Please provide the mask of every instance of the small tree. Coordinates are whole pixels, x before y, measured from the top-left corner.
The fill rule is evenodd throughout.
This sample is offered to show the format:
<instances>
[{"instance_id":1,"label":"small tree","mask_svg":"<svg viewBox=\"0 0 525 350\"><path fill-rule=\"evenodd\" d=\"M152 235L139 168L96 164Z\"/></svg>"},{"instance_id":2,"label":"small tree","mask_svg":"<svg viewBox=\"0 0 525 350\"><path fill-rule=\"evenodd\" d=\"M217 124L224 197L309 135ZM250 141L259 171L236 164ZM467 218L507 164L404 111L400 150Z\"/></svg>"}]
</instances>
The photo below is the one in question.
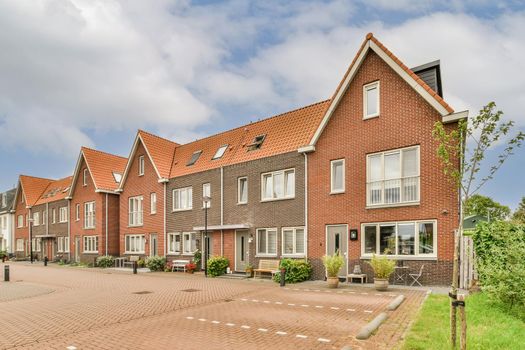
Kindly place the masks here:
<instances>
[{"instance_id":1,"label":"small tree","mask_svg":"<svg viewBox=\"0 0 525 350\"><path fill-rule=\"evenodd\" d=\"M522 197L521 201L517 209L513 214L512 216L512 220L517 223L525 224L525 197Z\"/></svg>"},{"instance_id":2,"label":"small tree","mask_svg":"<svg viewBox=\"0 0 525 350\"><path fill-rule=\"evenodd\" d=\"M480 215L487 216L490 221L494 221L503 220L507 219L511 212L510 208L495 201L492 198L478 194L473 194L465 203L465 215Z\"/></svg>"},{"instance_id":3,"label":"small tree","mask_svg":"<svg viewBox=\"0 0 525 350\"><path fill-rule=\"evenodd\" d=\"M461 202L459 222L459 227L455 235L453 273L450 294L451 301L450 320L451 344L454 349L456 345L456 306L459 270L459 236L463 230L463 221L465 213L466 204L471 196L478 192L489 180L493 179L494 175L512 154L515 148L520 147L525 138L525 134L520 131L512 138L504 140L511 131L514 125L514 121L501 122L503 111L495 111L496 106L494 102L490 102L480 110L479 114L470 120L470 124L466 119L458 121L458 127L450 130L441 122L435 122L433 136L438 142L437 154L443 165L444 174L451 180L458 189L460 193ZM501 141L505 146L498 157L497 161L487 169L485 174L481 173L487 150Z\"/></svg>"}]
</instances>

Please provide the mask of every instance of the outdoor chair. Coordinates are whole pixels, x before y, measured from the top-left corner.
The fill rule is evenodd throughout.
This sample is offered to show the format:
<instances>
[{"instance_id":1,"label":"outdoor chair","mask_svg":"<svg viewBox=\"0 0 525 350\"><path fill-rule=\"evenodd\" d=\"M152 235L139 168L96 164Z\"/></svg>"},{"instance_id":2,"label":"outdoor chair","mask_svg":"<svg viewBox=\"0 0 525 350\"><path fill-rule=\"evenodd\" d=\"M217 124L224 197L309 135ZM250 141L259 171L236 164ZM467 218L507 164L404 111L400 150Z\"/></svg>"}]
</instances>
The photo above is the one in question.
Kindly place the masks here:
<instances>
[{"instance_id":1,"label":"outdoor chair","mask_svg":"<svg viewBox=\"0 0 525 350\"><path fill-rule=\"evenodd\" d=\"M410 286L413 286L415 282L416 283L420 286L422 286L422 285L419 281L423 273L424 264L422 264L419 270L419 273L410 273L409 275L413 280Z\"/></svg>"}]
</instances>

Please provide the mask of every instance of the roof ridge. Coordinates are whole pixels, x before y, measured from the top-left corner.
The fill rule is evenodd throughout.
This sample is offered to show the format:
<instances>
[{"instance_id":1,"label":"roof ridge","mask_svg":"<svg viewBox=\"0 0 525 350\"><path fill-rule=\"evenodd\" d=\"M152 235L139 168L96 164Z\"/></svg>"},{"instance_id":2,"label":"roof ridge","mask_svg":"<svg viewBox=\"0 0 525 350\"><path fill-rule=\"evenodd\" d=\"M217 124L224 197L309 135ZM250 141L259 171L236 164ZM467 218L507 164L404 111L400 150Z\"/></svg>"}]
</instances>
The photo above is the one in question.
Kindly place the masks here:
<instances>
[{"instance_id":1,"label":"roof ridge","mask_svg":"<svg viewBox=\"0 0 525 350\"><path fill-rule=\"evenodd\" d=\"M20 174L20 177L24 177L38 179L52 181L57 181L54 179L46 178L34 176L22 174Z\"/></svg>"},{"instance_id":2,"label":"roof ridge","mask_svg":"<svg viewBox=\"0 0 525 350\"><path fill-rule=\"evenodd\" d=\"M138 133L144 133L150 136L166 141L172 143L176 145L176 147L180 146L180 144L176 142L160 136L144 130L142 129L138 129Z\"/></svg>"},{"instance_id":3,"label":"roof ridge","mask_svg":"<svg viewBox=\"0 0 525 350\"><path fill-rule=\"evenodd\" d=\"M196 142L201 141L220 135L240 129L245 127L263 122L281 117L285 115L305 109L313 107L327 102L331 100L331 98L320 101L304 106L300 107L284 112L274 115L246 124L230 129L219 132L187 143L181 144L176 148L183 146L189 145Z\"/></svg>"},{"instance_id":4,"label":"roof ridge","mask_svg":"<svg viewBox=\"0 0 525 350\"><path fill-rule=\"evenodd\" d=\"M84 146L82 146L81 149L83 150L87 150L112 156L117 157L124 159L127 159L127 157L122 156L107 152L91 148Z\"/></svg>"}]
</instances>

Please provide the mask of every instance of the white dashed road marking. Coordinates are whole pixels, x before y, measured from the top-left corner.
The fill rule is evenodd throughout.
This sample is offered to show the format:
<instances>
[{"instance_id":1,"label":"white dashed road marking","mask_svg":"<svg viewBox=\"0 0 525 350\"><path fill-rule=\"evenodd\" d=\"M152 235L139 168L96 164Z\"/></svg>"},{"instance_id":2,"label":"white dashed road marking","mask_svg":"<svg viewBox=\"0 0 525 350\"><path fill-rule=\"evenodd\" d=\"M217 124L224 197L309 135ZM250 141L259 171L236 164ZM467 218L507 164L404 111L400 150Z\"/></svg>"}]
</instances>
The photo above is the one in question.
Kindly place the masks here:
<instances>
[{"instance_id":1,"label":"white dashed road marking","mask_svg":"<svg viewBox=\"0 0 525 350\"><path fill-rule=\"evenodd\" d=\"M202 322L206 322L208 320L201 318L199 319L198 320Z\"/></svg>"},{"instance_id":2,"label":"white dashed road marking","mask_svg":"<svg viewBox=\"0 0 525 350\"><path fill-rule=\"evenodd\" d=\"M212 324L220 324L220 321L217 321L215 320L210 322L214 323Z\"/></svg>"},{"instance_id":3,"label":"white dashed road marking","mask_svg":"<svg viewBox=\"0 0 525 350\"><path fill-rule=\"evenodd\" d=\"M241 328L246 329L250 329L251 327L246 325L242 325Z\"/></svg>"},{"instance_id":4,"label":"white dashed road marking","mask_svg":"<svg viewBox=\"0 0 525 350\"><path fill-rule=\"evenodd\" d=\"M365 313L371 313L374 311L370 310L364 310Z\"/></svg>"},{"instance_id":5,"label":"white dashed road marking","mask_svg":"<svg viewBox=\"0 0 525 350\"><path fill-rule=\"evenodd\" d=\"M279 331L277 331L276 334L279 335L287 335L287 332Z\"/></svg>"},{"instance_id":6,"label":"white dashed road marking","mask_svg":"<svg viewBox=\"0 0 525 350\"><path fill-rule=\"evenodd\" d=\"M322 342L327 343L331 341L329 339L321 338L316 339L320 342Z\"/></svg>"},{"instance_id":7,"label":"white dashed road marking","mask_svg":"<svg viewBox=\"0 0 525 350\"><path fill-rule=\"evenodd\" d=\"M305 335L299 334L295 336L298 338L305 339L308 337Z\"/></svg>"},{"instance_id":8,"label":"white dashed road marking","mask_svg":"<svg viewBox=\"0 0 525 350\"><path fill-rule=\"evenodd\" d=\"M231 327L235 326L235 324L231 323L226 323L226 326L230 326Z\"/></svg>"},{"instance_id":9,"label":"white dashed road marking","mask_svg":"<svg viewBox=\"0 0 525 350\"><path fill-rule=\"evenodd\" d=\"M192 320L195 318L193 317L190 316L186 317L188 320Z\"/></svg>"},{"instance_id":10,"label":"white dashed road marking","mask_svg":"<svg viewBox=\"0 0 525 350\"><path fill-rule=\"evenodd\" d=\"M264 332L268 332L268 329L262 328L258 328L258 331Z\"/></svg>"}]
</instances>

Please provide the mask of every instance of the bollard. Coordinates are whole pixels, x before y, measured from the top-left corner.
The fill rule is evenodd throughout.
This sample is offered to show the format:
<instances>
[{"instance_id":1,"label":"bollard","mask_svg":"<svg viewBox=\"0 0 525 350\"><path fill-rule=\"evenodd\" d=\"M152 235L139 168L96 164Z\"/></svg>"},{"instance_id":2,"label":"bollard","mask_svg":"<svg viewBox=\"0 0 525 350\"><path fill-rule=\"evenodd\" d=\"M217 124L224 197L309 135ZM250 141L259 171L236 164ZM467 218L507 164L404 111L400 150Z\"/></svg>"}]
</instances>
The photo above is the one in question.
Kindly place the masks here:
<instances>
[{"instance_id":1,"label":"bollard","mask_svg":"<svg viewBox=\"0 0 525 350\"><path fill-rule=\"evenodd\" d=\"M280 271L280 286L283 287L285 286L286 270L285 268L281 268Z\"/></svg>"},{"instance_id":2,"label":"bollard","mask_svg":"<svg viewBox=\"0 0 525 350\"><path fill-rule=\"evenodd\" d=\"M137 274L137 263L135 260L133 263L133 274Z\"/></svg>"},{"instance_id":3,"label":"bollard","mask_svg":"<svg viewBox=\"0 0 525 350\"><path fill-rule=\"evenodd\" d=\"M47 255L44 259L44 266L47 266L48 264L48 259Z\"/></svg>"},{"instance_id":4,"label":"bollard","mask_svg":"<svg viewBox=\"0 0 525 350\"><path fill-rule=\"evenodd\" d=\"M9 265L5 265L4 268L4 280L5 282L9 282L10 278L10 273L9 275L10 270L9 269Z\"/></svg>"}]
</instances>

